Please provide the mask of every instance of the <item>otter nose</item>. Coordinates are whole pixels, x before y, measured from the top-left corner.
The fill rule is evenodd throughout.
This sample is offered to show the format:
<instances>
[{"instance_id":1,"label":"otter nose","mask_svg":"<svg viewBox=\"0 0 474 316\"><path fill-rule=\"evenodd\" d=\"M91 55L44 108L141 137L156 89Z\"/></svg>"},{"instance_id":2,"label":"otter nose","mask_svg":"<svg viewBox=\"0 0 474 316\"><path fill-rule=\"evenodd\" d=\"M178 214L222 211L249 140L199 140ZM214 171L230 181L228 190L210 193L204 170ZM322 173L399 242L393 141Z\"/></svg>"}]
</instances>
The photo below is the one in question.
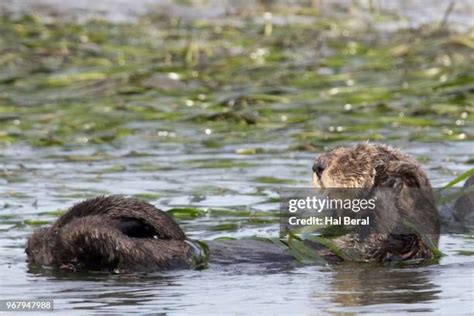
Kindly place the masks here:
<instances>
[{"instance_id":1,"label":"otter nose","mask_svg":"<svg viewBox=\"0 0 474 316\"><path fill-rule=\"evenodd\" d=\"M319 162L315 162L312 168L313 172L316 174L319 179L321 179L322 174L325 169L325 167Z\"/></svg>"}]
</instances>

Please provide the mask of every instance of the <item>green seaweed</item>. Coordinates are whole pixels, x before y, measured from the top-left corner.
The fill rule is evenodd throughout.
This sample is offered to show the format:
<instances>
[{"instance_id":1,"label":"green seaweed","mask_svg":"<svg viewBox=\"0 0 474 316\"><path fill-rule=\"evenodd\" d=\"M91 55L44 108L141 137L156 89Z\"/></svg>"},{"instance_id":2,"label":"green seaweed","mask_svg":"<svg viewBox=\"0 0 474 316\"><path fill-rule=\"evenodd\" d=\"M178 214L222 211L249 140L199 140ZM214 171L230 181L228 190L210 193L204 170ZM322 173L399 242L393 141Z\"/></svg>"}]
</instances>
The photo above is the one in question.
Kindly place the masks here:
<instances>
[{"instance_id":1,"label":"green seaweed","mask_svg":"<svg viewBox=\"0 0 474 316\"><path fill-rule=\"evenodd\" d=\"M39 213L41 215L46 215L59 216L63 215L66 211L66 210L59 209L57 210L47 211Z\"/></svg>"},{"instance_id":2,"label":"green seaweed","mask_svg":"<svg viewBox=\"0 0 474 316\"><path fill-rule=\"evenodd\" d=\"M134 197L139 199L148 200L156 200L160 198L161 196L161 194L151 193L136 193L138 194L134 194Z\"/></svg>"},{"instance_id":3,"label":"green seaweed","mask_svg":"<svg viewBox=\"0 0 474 316\"><path fill-rule=\"evenodd\" d=\"M361 260L361 259L353 257L345 252L333 242L330 239L318 236L314 236L308 237L308 236L304 238L307 239L324 246L334 254L346 261L361 262L365 262Z\"/></svg>"},{"instance_id":4,"label":"green seaweed","mask_svg":"<svg viewBox=\"0 0 474 316\"><path fill-rule=\"evenodd\" d=\"M468 170L459 175L444 186L444 188L448 188L453 186L462 181L463 181L473 175L474 175L474 168L472 168Z\"/></svg>"},{"instance_id":5,"label":"green seaweed","mask_svg":"<svg viewBox=\"0 0 474 316\"><path fill-rule=\"evenodd\" d=\"M206 242L199 240L187 240L188 246L189 244L192 249L194 249L193 254L191 258L191 265L194 269L199 270L207 268L209 259L210 253L209 247Z\"/></svg>"},{"instance_id":6,"label":"green seaweed","mask_svg":"<svg viewBox=\"0 0 474 316\"><path fill-rule=\"evenodd\" d=\"M457 253L458 255L467 256L474 256L474 251L466 250L458 250Z\"/></svg>"},{"instance_id":7,"label":"green seaweed","mask_svg":"<svg viewBox=\"0 0 474 316\"><path fill-rule=\"evenodd\" d=\"M325 264L326 260L321 256L313 249L305 244L303 240L288 230L288 238L286 243L288 247L289 253L297 260L302 263L314 263Z\"/></svg>"},{"instance_id":8,"label":"green seaweed","mask_svg":"<svg viewBox=\"0 0 474 316\"><path fill-rule=\"evenodd\" d=\"M49 221L34 219L27 219L22 222L25 224L31 226L41 226L46 225L50 223Z\"/></svg>"},{"instance_id":9,"label":"green seaweed","mask_svg":"<svg viewBox=\"0 0 474 316\"><path fill-rule=\"evenodd\" d=\"M237 230L241 228L241 224L237 222L226 222L228 223L223 223L211 226L209 229L211 231L233 231Z\"/></svg>"},{"instance_id":10,"label":"green seaweed","mask_svg":"<svg viewBox=\"0 0 474 316\"><path fill-rule=\"evenodd\" d=\"M127 23L93 20L88 23L69 21L57 17L50 20L37 16L12 17L7 14L0 21L2 35L0 65L0 118L3 128L0 134L0 147L23 141L35 146L87 146L94 144L115 143L130 135L153 137L149 125L133 124L138 122L185 123L194 133L190 140L211 148L217 148L245 137L264 142L265 136L286 137L284 129L298 123L297 131L290 136L290 150L321 148L326 143L341 141L398 139L428 141L462 141L472 139L473 78L469 71L472 61L472 37L469 32L428 32L424 29L400 29L384 34L383 41L375 29L328 16L318 16L316 24L290 23L284 27L274 26L262 36L253 36L262 32L262 25L246 18L241 27L231 23L217 24L212 20L179 20L147 15L134 22ZM313 9L299 3L297 13L314 19ZM258 146L236 150L238 154L253 155L261 152ZM319 132L322 136L301 142L299 133ZM210 163L209 168L240 167L232 162ZM320 48L313 45L316 32L325 45ZM275 16L288 14L283 7L273 8ZM185 141L187 137L176 136L165 141ZM339 30L351 28L350 36Z\"/></svg>"},{"instance_id":11,"label":"green seaweed","mask_svg":"<svg viewBox=\"0 0 474 316\"><path fill-rule=\"evenodd\" d=\"M277 178L275 177L261 176L263 177L256 177L252 180L255 182L269 184L290 184L295 182L293 180Z\"/></svg>"},{"instance_id":12,"label":"green seaweed","mask_svg":"<svg viewBox=\"0 0 474 316\"><path fill-rule=\"evenodd\" d=\"M204 210L195 208L174 208L167 210L167 213L176 218L184 219L187 218L192 218L201 217L205 215L206 213Z\"/></svg>"}]
</instances>

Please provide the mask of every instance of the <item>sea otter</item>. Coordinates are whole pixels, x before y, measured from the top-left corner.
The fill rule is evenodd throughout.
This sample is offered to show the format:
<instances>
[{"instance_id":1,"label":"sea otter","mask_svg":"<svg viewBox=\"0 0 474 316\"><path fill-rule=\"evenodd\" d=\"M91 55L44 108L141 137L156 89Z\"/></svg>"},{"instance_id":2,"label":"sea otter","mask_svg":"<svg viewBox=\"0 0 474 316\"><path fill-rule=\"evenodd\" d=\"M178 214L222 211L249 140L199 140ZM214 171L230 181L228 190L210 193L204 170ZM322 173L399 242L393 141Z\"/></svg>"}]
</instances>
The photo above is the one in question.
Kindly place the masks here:
<instances>
[{"instance_id":1,"label":"sea otter","mask_svg":"<svg viewBox=\"0 0 474 316\"><path fill-rule=\"evenodd\" d=\"M112 271L151 271L181 268L200 268L206 264L207 250L205 246L188 238L171 216L151 205L136 199L117 196L106 196L87 200L74 205L50 227L38 229L29 239L26 246L27 260L32 263L72 269ZM352 147L338 148L324 153L316 159L313 168L313 184L315 188L364 188L368 190L381 187L395 188L401 203L387 209L389 214L379 214L375 220L381 228L362 235L358 231L334 239L343 250L354 254L363 261L376 261L381 262L425 258L432 258L434 255L426 240L415 231L401 233L393 223L402 217L422 226L436 246L440 228L438 214L434 206L430 183L424 172L414 159L388 146L371 144L360 144ZM248 240L214 241L207 243L210 249L209 264L282 262L293 262L295 257L288 250L266 241ZM339 254L331 254L327 249L309 242L309 250L320 253L331 261L335 258L341 259ZM415 188L423 195L422 206L408 196L409 188Z\"/></svg>"},{"instance_id":2,"label":"sea otter","mask_svg":"<svg viewBox=\"0 0 474 316\"><path fill-rule=\"evenodd\" d=\"M26 250L28 261L63 268L94 270L146 270L180 268L190 266L194 248L187 241L185 234L174 220L166 213L145 202L135 199L118 196L107 196L90 199L76 204L63 215L50 227L38 229L28 240Z\"/></svg>"},{"instance_id":3,"label":"sea otter","mask_svg":"<svg viewBox=\"0 0 474 316\"><path fill-rule=\"evenodd\" d=\"M335 243L344 251L361 261L377 261L381 262L433 258L435 254L440 232L440 219L430 182L419 164L411 157L391 147L385 145L364 143L348 148L340 147L324 153L317 158L313 167L313 187L321 189L325 189L336 194L349 195L353 194L360 195L367 199L378 199L377 209L358 213L356 217L361 218L369 216L372 224L368 227L354 227L346 234L334 239Z\"/></svg>"}]
</instances>

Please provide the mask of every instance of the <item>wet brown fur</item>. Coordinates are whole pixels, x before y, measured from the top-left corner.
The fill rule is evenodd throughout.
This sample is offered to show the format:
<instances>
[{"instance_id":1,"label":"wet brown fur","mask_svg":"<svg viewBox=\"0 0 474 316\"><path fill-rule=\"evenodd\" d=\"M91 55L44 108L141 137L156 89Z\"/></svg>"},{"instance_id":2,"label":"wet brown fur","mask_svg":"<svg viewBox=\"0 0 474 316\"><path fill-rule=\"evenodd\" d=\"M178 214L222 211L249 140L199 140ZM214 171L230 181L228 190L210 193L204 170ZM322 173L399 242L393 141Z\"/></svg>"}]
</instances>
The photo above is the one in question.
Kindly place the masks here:
<instances>
[{"instance_id":1,"label":"wet brown fur","mask_svg":"<svg viewBox=\"0 0 474 316\"><path fill-rule=\"evenodd\" d=\"M413 224L431 239L434 245L438 244L440 229L440 221L438 211L435 206L431 185L425 173L420 166L414 159L394 148L384 145L363 143L354 146L337 148L322 154L315 161L315 166L319 167L318 174L313 173L313 187L320 189L347 188L361 188L366 189L367 194L372 197L379 197L378 202L377 209L371 213L360 213L361 217L369 215L372 223L371 227L362 232L360 229L352 234L348 234L336 239L336 243L341 247L358 258L365 261L396 261L414 259L432 258L433 254L420 235L403 227L407 221Z\"/></svg>"},{"instance_id":2,"label":"wet brown fur","mask_svg":"<svg viewBox=\"0 0 474 316\"><path fill-rule=\"evenodd\" d=\"M186 236L174 220L166 213L145 202L136 199L117 196L107 196L87 200L73 206L50 227L37 230L29 239L26 247L27 259L31 262L65 268L91 270L114 270L119 271L142 270L157 270L186 267L190 267L191 250L186 241ZM135 227L139 230L135 233L129 228L125 231L127 226Z\"/></svg>"}]
</instances>

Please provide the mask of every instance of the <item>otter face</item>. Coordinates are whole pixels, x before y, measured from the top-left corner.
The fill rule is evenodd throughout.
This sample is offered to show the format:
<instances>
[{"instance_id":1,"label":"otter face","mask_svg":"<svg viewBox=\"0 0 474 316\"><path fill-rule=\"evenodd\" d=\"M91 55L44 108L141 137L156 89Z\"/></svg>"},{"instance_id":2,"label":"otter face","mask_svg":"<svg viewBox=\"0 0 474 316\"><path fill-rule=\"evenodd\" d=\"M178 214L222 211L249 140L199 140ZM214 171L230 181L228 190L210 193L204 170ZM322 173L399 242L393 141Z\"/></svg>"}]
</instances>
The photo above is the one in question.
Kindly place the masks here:
<instances>
[{"instance_id":1,"label":"otter face","mask_svg":"<svg viewBox=\"0 0 474 316\"><path fill-rule=\"evenodd\" d=\"M375 171L374 158L380 154L376 146L365 144L361 144L354 147L344 148L336 148L320 155L315 161L313 165L313 187L318 188L369 188L374 185Z\"/></svg>"},{"instance_id":2,"label":"otter face","mask_svg":"<svg viewBox=\"0 0 474 316\"><path fill-rule=\"evenodd\" d=\"M29 259L29 261L39 263L43 263L46 265L52 264L52 255L47 246L50 237L49 233L50 233L49 229L45 228L41 228L36 230L32 236L28 239L25 251Z\"/></svg>"}]
</instances>

